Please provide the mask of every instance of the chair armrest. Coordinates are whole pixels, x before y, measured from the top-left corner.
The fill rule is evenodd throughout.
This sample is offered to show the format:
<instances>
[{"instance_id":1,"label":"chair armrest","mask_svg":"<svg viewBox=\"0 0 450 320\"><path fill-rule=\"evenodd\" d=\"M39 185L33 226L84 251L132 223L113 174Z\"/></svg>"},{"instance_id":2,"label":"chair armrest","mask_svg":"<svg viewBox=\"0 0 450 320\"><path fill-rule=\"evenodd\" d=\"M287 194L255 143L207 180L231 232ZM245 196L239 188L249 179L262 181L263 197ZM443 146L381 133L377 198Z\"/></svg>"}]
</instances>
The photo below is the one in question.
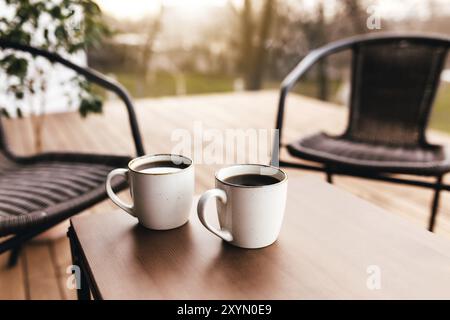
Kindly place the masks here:
<instances>
[{"instance_id":1,"label":"chair armrest","mask_svg":"<svg viewBox=\"0 0 450 320\"><path fill-rule=\"evenodd\" d=\"M0 48L5 49L10 49L27 52L35 56L41 56L52 62L56 62L61 64L83 76L88 80L104 88L117 94L117 95L125 104L128 114L129 121L137 155L140 156L145 154L142 139L140 133L134 108L131 98L125 88L117 82L92 69L80 66L75 64L55 53L49 52L45 50L22 44L13 42L8 40L0 39Z\"/></svg>"}]
</instances>

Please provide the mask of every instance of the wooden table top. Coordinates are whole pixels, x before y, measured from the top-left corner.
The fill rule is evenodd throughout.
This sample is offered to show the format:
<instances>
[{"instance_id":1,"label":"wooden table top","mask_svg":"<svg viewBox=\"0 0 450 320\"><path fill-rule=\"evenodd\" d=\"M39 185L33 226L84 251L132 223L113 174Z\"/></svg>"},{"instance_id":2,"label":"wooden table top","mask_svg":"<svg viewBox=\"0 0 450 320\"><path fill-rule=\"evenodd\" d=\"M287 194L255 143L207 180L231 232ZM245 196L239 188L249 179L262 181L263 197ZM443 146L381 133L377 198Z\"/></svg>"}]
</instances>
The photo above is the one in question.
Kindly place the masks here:
<instances>
[{"instance_id":1,"label":"wooden table top","mask_svg":"<svg viewBox=\"0 0 450 320\"><path fill-rule=\"evenodd\" d=\"M278 241L266 248L254 250L236 248L223 242L204 228L200 223L195 212L195 203L190 221L178 229L167 231L152 231L139 226L136 219L120 211L115 211L72 218L72 224L91 273L93 282L102 298L107 299L383 299L450 298L450 242L354 196L315 178L305 177L290 180L285 221ZM209 209L212 215L215 207L212 201Z\"/></svg>"}]
</instances>

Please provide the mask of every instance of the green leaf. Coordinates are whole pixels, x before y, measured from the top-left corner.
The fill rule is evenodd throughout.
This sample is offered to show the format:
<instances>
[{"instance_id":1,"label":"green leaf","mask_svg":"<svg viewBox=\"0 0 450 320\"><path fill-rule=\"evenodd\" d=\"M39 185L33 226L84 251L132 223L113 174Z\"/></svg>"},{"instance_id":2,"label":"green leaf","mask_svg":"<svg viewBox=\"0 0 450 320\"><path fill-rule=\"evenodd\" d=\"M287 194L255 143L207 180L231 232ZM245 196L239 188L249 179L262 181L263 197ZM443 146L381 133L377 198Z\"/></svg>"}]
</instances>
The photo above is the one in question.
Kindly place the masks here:
<instances>
[{"instance_id":1,"label":"green leaf","mask_svg":"<svg viewBox=\"0 0 450 320\"><path fill-rule=\"evenodd\" d=\"M20 100L24 98L24 92L22 91L16 91L15 93L15 97Z\"/></svg>"},{"instance_id":2,"label":"green leaf","mask_svg":"<svg viewBox=\"0 0 450 320\"><path fill-rule=\"evenodd\" d=\"M55 6L53 7L49 10L49 14L54 18L57 19L61 19L62 17L61 8L59 6Z\"/></svg>"},{"instance_id":3,"label":"green leaf","mask_svg":"<svg viewBox=\"0 0 450 320\"><path fill-rule=\"evenodd\" d=\"M102 111L103 106L103 102L101 98L95 95L90 95L92 96L82 98L81 103L80 101L79 111L82 117L86 117L89 113L101 113Z\"/></svg>"},{"instance_id":4,"label":"green leaf","mask_svg":"<svg viewBox=\"0 0 450 320\"><path fill-rule=\"evenodd\" d=\"M10 115L7 109L3 107L0 109L0 114L5 117L8 118L10 118Z\"/></svg>"},{"instance_id":5,"label":"green leaf","mask_svg":"<svg viewBox=\"0 0 450 320\"><path fill-rule=\"evenodd\" d=\"M24 31L20 29L14 28L14 29L6 31L3 36L8 40L19 43L24 44L30 44L31 39L31 35L27 32Z\"/></svg>"},{"instance_id":6,"label":"green leaf","mask_svg":"<svg viewBox=\"0 0 450 320\"><path fill-rule=\"evenodd\" d=\"M23 114L21 109L18 107L16 109L17 115L19 118L23 118Z\"/></svg>"},{"instance_id":7,"label":"green leaf","mask_svg":"<svg viewBox=\"0 0 450 320\"><path fill-rule=\"evenodd\" d=\"M22 79L26 76L28 69L28 62L26 59L22 58L17 58L13 57L15 58L9 60L8 62L5 70L8 75L14 75Z\"/></svg>"},{"instance_id":8,"label":"green leaf","mask_svg":"<svg viewBox=\"0 0 450 320\"><path fill-rule=\"evenodd\" d=\"M65 25L60 25L55 29L54 34L58 41L63 41L67 40L68 36L68 34L64 26Z\"/></svg>"}]
</instances>

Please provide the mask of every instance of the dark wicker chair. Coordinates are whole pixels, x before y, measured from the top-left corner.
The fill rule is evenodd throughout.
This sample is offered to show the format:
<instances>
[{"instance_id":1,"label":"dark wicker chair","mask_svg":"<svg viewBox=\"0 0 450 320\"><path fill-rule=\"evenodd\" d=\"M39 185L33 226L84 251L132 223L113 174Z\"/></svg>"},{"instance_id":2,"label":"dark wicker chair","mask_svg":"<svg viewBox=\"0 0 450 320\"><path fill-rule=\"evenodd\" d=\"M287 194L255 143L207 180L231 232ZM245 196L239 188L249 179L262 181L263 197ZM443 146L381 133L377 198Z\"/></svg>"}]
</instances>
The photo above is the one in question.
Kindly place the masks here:
<instances>
[{"instance_id":1,"label":"dark wicker chair","mask_svg":"<svg viewBox=\"0 0 450 320\"><path fill-rule=\"evenodd\" d=\"M28 157L17 157L9 149L3 132L0 125L0 237L4 237L4 241L0 243L0 254L9 250L13 250L9 262L15 264L21 245L28 240L59 223L106 198L105 184L106 176L113 168L126 166L131 157L72 153L45 153ZM124 88L95 71L76 65L56 54L32 47L0 39L0 48L17 50L30 53L34 56L42 56L53 62L59 63L82 75L88 80L116 93L125 104L128 114L137 155L144 155L144 150L132 102ZM114 187L117 191L126 188L126 180L116 180Z\"/></svg>"},{"instance_id":2,"label":"dark wicker chair","mask_svg":"<svg viewBox=\"0 0 450 320\"><path fill-rule=\"evenodd\" d=\"M378 33L374 35L359 36L331 43L308 54L284 80L281 89L276 127L279 131L279 141L275 145L272 162L281 166L300 168L325 172L331 184L333 174L348 175L430 188L435 191L428 228L432 232L438 208L440 191L450 190L450 186L442 183L442 176L450 171L450 156L443 146L428 143L425 134L432 105L439 82L439 78L450 46L450 38L438 35L429 35ZM319 60L343 50L352 50L352 72L349 120L346 131L338 136L332 136L325 133L318 133L305 137L286 146L290 155L302 159L319 163L319 166L280 160L278 151L281 146L281 137L286 96L295 83ZM437 177L435 183L415 178L408 175ZM399 176L393 174L405 174L408 176Z\"/></svg>"}]
</instances>

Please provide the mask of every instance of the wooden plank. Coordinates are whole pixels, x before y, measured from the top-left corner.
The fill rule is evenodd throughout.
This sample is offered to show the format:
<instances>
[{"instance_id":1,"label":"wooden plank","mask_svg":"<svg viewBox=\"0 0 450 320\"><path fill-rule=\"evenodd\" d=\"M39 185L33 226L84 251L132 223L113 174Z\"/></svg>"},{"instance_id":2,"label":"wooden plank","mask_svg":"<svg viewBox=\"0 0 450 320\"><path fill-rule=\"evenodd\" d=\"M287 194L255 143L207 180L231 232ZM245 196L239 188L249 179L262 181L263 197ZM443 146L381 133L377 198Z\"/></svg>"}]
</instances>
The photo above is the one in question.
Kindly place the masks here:
<instances>
[{"instance_id":1,"label":"wooden plank","mask_svg":"<svg viewBox=\"0 0 450 320\"><path fill-rule=\"evenodd\" d=\"M19 258L18 264L13 267L8 267L8 263L9 253L5 253L0 255L0 300L18 300L26 298L26 293L24 271L23 259Z\"/></svg>"},{"instance_id":2,"label":"wooden plank","mask_svg":"<svg viewBox=\"0 0 450 320\"><path fill-rule=\"evenodd\" d=\"M56 275L60 291L63 299L68 300L76 300L77 298L76 290L67 287L67 280L69 276L66 272L68 267L72 265L72 260L70 250L70 246L69 241L67 237L63 237L54 241L50 244L50 249L54 258L55 265L57 274Z\"/></svg>"},{"instance_id":3,"label":"wooden plank","mask_svg":"<svg viewBox=\"0 0 450 320\"><path fill-rule=\"evenodd\" d=\"M56 267L52 261L50 249L48 244L27 244L24 248L24 254L26 255L29 291L29 299L44 300L58 300L63 298L58 284Z\"/></svg>"}]
</instances>

